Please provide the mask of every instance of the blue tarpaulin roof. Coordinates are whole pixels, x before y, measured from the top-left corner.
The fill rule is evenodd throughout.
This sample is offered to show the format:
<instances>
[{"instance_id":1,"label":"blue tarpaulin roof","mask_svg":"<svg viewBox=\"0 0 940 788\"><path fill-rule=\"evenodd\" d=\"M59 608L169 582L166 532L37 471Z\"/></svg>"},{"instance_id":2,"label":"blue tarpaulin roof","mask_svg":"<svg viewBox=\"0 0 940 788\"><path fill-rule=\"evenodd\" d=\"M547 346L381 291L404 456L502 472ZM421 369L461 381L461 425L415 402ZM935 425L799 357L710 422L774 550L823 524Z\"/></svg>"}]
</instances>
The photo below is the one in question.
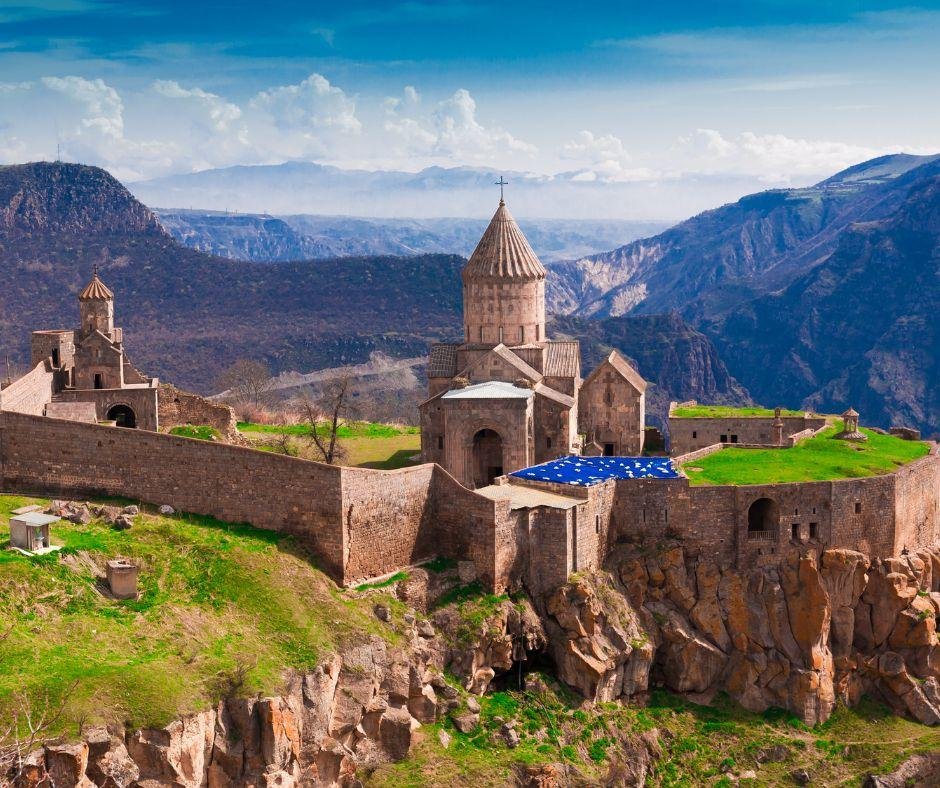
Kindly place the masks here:
<instances>
[{"instance_id":1,"label":"blue tarpaulin roof","mask_svg":"<svg viewBox=\"0 0 940 788\"><path fill-rule=\"evenodd\" d=\"M566 484L577 486L590 486L611 479L643 479L647 478L666 479L680 478L672 459L665 457L586 457L570 455L511 473L510 475L517 478Z\"/></svg>"}]
</instances>

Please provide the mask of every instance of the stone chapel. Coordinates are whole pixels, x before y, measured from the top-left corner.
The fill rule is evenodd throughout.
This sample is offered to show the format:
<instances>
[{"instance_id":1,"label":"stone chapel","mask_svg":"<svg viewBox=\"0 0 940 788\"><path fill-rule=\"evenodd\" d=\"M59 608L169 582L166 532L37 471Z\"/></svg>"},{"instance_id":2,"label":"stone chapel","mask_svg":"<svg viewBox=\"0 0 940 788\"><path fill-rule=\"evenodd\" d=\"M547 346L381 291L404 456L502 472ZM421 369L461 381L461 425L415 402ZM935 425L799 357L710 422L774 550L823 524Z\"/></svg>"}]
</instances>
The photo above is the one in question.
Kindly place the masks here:
<instances>
[{"instance_id":1,"label":"stone chapel","mask_svg":"<svg viewBox=\"0 0 940 788\"><path fill-rule=\"evenodd\" d=\"M463 342L432 345L428 362L428 398L419 406L423 462L436 462L471 489L488 485L498 476L570 454L639 455L643 448L646 382L616 350L583 382L578 341L550 341L546 335L545 282L547 272L501 199L497 210L463 270Z\"/></svg>"}]
</instances>

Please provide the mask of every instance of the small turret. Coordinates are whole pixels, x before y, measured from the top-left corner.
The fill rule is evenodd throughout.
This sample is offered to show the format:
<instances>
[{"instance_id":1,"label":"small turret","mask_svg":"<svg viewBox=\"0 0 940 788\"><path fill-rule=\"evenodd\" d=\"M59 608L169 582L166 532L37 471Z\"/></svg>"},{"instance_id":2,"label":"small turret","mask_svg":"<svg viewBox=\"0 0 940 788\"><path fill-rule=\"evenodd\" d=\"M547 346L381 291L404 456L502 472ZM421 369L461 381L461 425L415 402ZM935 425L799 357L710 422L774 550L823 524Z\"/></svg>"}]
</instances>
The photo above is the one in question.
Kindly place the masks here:
<instances>
[{"instance_id":1,"label":"small turret","mask_svg":"<svg viewBox=\"0 0 940 788\"><path fill-rule=\"evenodd\" d=\"M783 446L783 435L784 423L782 419L782 408L776 407L774 414L774 419L772 423L773 437L774 446Z\"/></svg>"},{"instance_id":2,"label":"small turret","mask_svg":"<svg viewBox=\"0 0 940 788\"><path fill-rule=\"evenodd\" d=\"M114 293L99 279L97 265L95 267L92 279L79 295L79 301L81 321L81 337L85 337L98 330L107 337L113 340L114 328Z\"/></svg>"}]
</instances>

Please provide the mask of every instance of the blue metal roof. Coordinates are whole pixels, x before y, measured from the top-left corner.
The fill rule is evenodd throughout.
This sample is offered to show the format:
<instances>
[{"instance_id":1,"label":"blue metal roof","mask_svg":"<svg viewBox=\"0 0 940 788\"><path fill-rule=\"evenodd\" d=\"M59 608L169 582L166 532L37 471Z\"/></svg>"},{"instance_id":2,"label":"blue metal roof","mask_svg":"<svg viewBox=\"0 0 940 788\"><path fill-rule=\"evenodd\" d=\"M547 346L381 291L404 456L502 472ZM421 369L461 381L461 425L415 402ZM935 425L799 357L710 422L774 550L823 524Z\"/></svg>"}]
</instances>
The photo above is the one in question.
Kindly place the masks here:
<instances>
[{"instance_id":1,"label":"blue metal roof","mask_svg":"<svg viewBox=\"0 0 940 788\"><path fill-rule=\"evenodd\" d=\"M586 457L570 455L564 457L514 472L509 475L517 478L559 483L577 486L590 486L611 479L643 479L647 478L664 479L681 478L670 457Z\"/></svg>"}]
</instances>

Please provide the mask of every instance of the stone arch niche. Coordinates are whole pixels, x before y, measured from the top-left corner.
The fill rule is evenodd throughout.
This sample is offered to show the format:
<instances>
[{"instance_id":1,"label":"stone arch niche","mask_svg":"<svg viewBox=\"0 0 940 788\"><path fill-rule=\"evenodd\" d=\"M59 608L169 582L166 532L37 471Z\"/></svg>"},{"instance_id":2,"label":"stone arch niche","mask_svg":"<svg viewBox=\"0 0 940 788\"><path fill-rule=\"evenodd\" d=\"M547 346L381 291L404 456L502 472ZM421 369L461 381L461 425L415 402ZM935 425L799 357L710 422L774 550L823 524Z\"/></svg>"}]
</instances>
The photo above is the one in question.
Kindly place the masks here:
<instances>
[{"instance_id":1,"label":"stone arch niche","mask_svg":"<svg viewBox=\"0 0 940 788\"><path fill-rule=\"evenodd\" d=\"M118 404L108 408L106 419L115 421L118 427L133 428L137 428L137 418L133 409L129 406L125 404Z\"/></svg>"},{"instance_id":2,"label":"stone arch niche","mask_svg":"<svg viewBox=\"0 0 940 788\"><path fill-rule=\"evenodd\" d=\"M756 500L751 504L748 510L748 521L747 535L749 540L761 540L774 541L776 537L779 520L777 505L772 499L764 497Z\"/></svg>"},{"instance_id":3,"label":"stone arch niche","mask_svg":"<svg viewBox=\"0 0 940 788\"><path fill-rule=\"evenodd\" d=\"M503 474L504 461L503 454L503 441L501 435L495 430L488 428L482 428L475 433L472 440L472 458L471 467L474 487L485 486L492 483L494 479Z\"/></svg>"}]
</instances>

